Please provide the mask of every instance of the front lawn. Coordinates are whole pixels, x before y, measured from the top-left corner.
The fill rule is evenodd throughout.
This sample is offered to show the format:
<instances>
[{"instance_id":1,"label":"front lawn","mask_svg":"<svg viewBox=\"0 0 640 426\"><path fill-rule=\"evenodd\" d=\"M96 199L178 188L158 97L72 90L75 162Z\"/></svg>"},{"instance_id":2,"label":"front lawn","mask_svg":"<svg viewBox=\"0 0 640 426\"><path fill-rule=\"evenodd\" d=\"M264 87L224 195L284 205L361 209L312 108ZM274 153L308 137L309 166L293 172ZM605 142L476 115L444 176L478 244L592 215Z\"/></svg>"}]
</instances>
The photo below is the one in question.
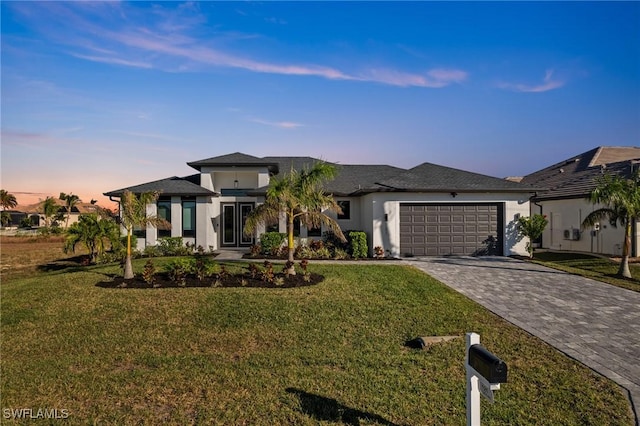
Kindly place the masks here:
<instances>
[{"instance_id":1,"label":"front lawn","mask_svg":"<svg viewBox=\"0 0 640 426\"><path fill-rule=\"evenodd\" d=\"M120 273L119 266L93 267L74 272L59 271L1 282L1 328L2 336L0 404L3 410L24 408L68 410L67 424L147 424L304 425L327 424L366 425L461 425L465 423L464 332L480 332L482 342L509 364L509 379L496 394L495 405L482 401L483 424L554 425L632 425L633 419L627 399L619 387L431 278L411 267L378 265L312 265L310 270L326 277L319 285L296 288L206 288L115 289L95 286L110 274ZM409 338L432 335L457 335L461 338L432 346L425 350L411 350L402 345ZM143 259L133 263L138 273L143 269Z\"/></svg>"},{"instance_id":2,"label":"front lawn","mask_svg":"<svg viewBox=\"0 0 640 426\"><path fill-rule=\"evenodd\" d=\"M582 276L638 292L640 292L640 264L636 263L630 263L630 269L633 279L629 279L621 278L616 276L620 264L607 258L598 257L587 254L563 252L546 252L535 252L534 261L543 265L574 274Z\"/></svg>"}]
</instances>

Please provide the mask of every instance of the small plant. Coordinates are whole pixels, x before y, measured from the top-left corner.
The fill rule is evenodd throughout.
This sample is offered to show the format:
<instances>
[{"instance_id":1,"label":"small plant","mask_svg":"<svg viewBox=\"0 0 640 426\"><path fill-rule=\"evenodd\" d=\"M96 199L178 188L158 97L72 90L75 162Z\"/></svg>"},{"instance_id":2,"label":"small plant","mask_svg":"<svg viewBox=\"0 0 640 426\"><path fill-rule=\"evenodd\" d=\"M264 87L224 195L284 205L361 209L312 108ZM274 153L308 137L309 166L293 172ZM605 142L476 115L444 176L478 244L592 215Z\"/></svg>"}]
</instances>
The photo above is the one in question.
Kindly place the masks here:
<instances>
[{"instance_id":1,"label":"small plant","mask_svg":"<svg viewBox=\"0 0 640 426\"><path fill-rule=\"evenodd\" d=\"M341 260L348 259L349 257L349 255L346 250L337 247L334 249L334 253L333 258L337 260Z\"/></svg>"},{"instance_id":2,"label":"small plant","mask_svg":"<svg viewBox=\"0 0 640 426\"><path fill-rule=\"evenodd\" d=\"M309 261L305 259L304 259L300 261L300 266L303 271L307 271L308 265L309 265Z\"/></svg>"},{"instance_id":3,"label":"small plant","mask_svg":"<svg viewBox=\"0 0 640 426\"><path fill-rule=\"evenodd\" d=\"M277 255L286 238L286 234L277 232L267 232L260 235L260 245L262 248L262 253L272 255Z\"/></svg>"},{"instance_id":4,"label":"small plant","mask_svg":"<svg viewBox=\"0 0 640 426\"><path fill-rule=\"evenodd\" d=\"M249 266L249 273L252 279L256 279L260 273L260 269L259 268L256 264L252 263Z\"/></svg>"},{"instance_id":5,"label":"small plant","mask_svg":"<svg viewBox=\"0 0 640 426\"><path fill-rule=\"evenodd\" d=\"M534 214L532 217L526 217L520 216L518 219L518 231L521 236L530 238L526 247L529 254L532 258L534 251L533 242L541 236L548 223L546 215Z\"/></svg>"},{"instance_id":6,"label":"small plant","mask_svg":"<svg viewBox=\"0 0 640 426\"><path fill-rule=\"evenodd\" d=\"M219 284L220 284L228 278L230 274L229 273L224 265L220 265L220 269L217 275L216 283Z\"/></svg>"},{"instance_id":7,"label":"small plant","mask_svg":"<svg viewBox=\"0 0 640 426\"><path fill-rule=\"evenodd\" d=\"M178 285L183 287L186 286L186 281L188 274L193 270L192 258L179 258L173 260L166 266L169 276L170 280L177 283Z\"/></svg>"},{"instance_id":8,"label":"small plant","mask_svg":"<svg viewBox=\"0 0 640 426\"><path fill-rule=\"evenodd\" d=\"M156 269L154 264L152 260L148 259L144 266L143 273L142 271L142 276L145 282L146 283L151 286L154 286L155 282L155 277Z\"/></svg>"},{"instance_id":9,"label":"small plant","mask_svg":"<svg viewBox=\"0 0 640 426\"><path fill-rule=\"evenodd\" d=\"M209 259L204 257L198 256L195 261L193 270L194 269L196 276L199 281L202 281L211 276L214 275L217 269L217 263Z\"/></svg>"},{"instance_id":10,"label":"small plant","mask_svg":"<svg viewBox=\"0 0 640 426\"><path fill-rule=\"evenodd\" d=\"M283 272L287 275L285 276L289 277L289 271L291 271L295 264L291 261L287 261L285 264L284 268L283 266Z\"/></svg>"},{"instance_id":11,"label":"small plant","mask_svg":"<svg viewBox=\"0 0 640 426\"><path fill-rule=\"evenodd\" d=\"M351 244L351 254L354 259L365 258L368 256L368 247L367 242L366 233L359 231L352 231L348 233Z\"/></svg>"},{"instance_id":12,"label":"small plant","mask_svg":"<svg viewBox=\"0 0 640 426\"><path fill-rule=\"evenodd\" d=\"M197 254L201 256L205 254L205 249L202 245L198 245L196 250Z\"/></svg>"},{"instance_id":13,"label":"small plant","mask_svg":"<svg viewBox=\"0 0 640 426\"><path fill-rule=\"evenodd\" d=\"M262 281L269 283L273 283L275 279L275 274L273 269L273 265L270 261L265 261L264 264L264 269L261 274L261 277Z\"/></svg>"},{"instance_id":14,"label":"small plant","mask_svg":"<svg viewBox=\"0 0 640 426\"><path fill-rule=\"evenodd\" d=\"M383 247L381 246L378 246L374 247L374 254L376 258L383 258L385 253Z\"/></svg>"},{"instance_id":15,"label":"small plant","mask_svg":"<svg viewBox=\"0 0 640 426\"><path fill-rule=\"evenodd\" d=\"M285 282L283 277L277 277L276 279L275 277L274 283L275 285L280 286L284 285L284 281Z\"/></svg>"},{"instance_id":16,"label":"small plant","mask_svg":"<svg viewBox=\"0 0 640 426\"><path fill-rule=\"evenodd\" d=\"M144 248L143 255L146 257L158 257L162 255L161 251L158 246L148 246Z\"/></svg>"},{"instance_id":17,"label":"small plant","mask_svg":"<svg viewBox=\"0 0 640 426\"><path fill-rule=\"evenodd\" d=\"M251 257L258 257L262 252L262 246L259 244L255 244L250 246L250 253Z\"/></svg>"}]
</instances>

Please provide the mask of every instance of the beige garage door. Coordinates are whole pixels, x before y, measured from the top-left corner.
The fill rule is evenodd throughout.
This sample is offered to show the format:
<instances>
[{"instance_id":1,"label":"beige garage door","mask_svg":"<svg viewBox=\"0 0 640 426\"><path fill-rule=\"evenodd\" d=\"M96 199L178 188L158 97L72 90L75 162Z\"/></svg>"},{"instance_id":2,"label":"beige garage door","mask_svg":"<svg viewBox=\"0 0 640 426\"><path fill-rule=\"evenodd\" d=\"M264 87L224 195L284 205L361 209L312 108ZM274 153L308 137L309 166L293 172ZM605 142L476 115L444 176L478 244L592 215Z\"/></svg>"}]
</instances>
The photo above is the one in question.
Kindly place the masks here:
<instances>
[{"instance_id":1,"label":"beige garage door","mask_svg":"<svg viewBox=\"0 0 640 426\"><path fill-rule=\"evenodd\" d=\"M502 255L502 241L501 228L497 225L502 222L502 209L499 204L439 204L405 203L400 205L400 235L401 255L406 256L492 255Z\"/></svg>"}]
</instances>

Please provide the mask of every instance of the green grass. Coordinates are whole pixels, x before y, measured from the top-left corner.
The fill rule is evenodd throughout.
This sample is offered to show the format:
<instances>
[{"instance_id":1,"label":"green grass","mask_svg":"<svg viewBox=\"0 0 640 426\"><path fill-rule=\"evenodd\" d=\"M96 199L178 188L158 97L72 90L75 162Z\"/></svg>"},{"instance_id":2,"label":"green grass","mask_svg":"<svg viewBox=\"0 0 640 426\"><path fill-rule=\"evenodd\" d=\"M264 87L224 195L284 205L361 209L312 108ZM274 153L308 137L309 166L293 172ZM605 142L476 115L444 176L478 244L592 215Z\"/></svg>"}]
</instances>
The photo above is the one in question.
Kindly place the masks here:
<instances>
[{"instance_id":1,"label":"green grass","mask_svg":"<svg viewBox=\"0 0 640 426\"><path fill-rule=\"evenodd\" d=\"M482 403L482 424L555 425L633 425L629 403L620 388L415 269L402 266L367 265L349 266L313 265L309 267L327 278L318 286L290 289L225 288L109 289L95 286L109 274L119 273L118 267L95 267L75 272L60 272L3 282L0 288L2 344L0 408L68 409L66 424L152 424L305 425L328 424L464 425L465 419L464 337L420 351L403 348L404 341L417 336L460 335L472 330L481 334L482 342L509 364L509 379L496 394L496 404ZM135 268L141 272L143 261L136 261Z\"/></svg>"},{"instance_id":2,"label":"green grass","mask_svg":"<svg viewBox=\"0 0 640 426\"><path fill-rule=\"evenodd\" d=\"M560 270L590 278L634 291L640 292L640 264L634 263L630 263L630 269L633 279L627 279L616 276L620 264L609 259L586 254L559 252L535 252L534 262Z\"/></svg>"}]
</instances>

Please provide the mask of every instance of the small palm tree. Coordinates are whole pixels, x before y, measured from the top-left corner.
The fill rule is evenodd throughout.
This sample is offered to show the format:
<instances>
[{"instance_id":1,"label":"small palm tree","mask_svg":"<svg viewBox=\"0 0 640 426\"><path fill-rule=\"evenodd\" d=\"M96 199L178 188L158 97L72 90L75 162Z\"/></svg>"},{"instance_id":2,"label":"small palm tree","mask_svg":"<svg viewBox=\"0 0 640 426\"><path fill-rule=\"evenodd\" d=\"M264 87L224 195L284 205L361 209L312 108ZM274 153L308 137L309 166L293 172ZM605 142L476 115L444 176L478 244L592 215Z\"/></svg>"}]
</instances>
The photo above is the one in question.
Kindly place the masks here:
<instances>
[{"instance_id":1,"label":"small palm tree","mask_svg":"<svg viewBox=\"0 0 640 426\"><path fill-rule=\"evenodd\" d=\"M127 233L127 246L125 262L124 279L132 279L134 275L131 262L131 237L136 226L145 227L149 225L155 227L169 225L167 221L157 216L147 214L147 205L155 203L159 196L159 192L145 192L137 196L132 192L125 190L121 198L120 204L121 214L120 219Z\"/></svg>"},{"instance_id":2,"label":"small palm tree","mask_svg":"<svg viewBox=\"0 0 640 426\"><path fill-rule=\"evenodd\" d=\"M287 235L289 267L287 273L291 275L295 275L294 260L294 226L295 220L299 220L308 228L318 228L324 225L330 229L342 240L346 240L337 222L322 211L328 210L340 213L341 209L331 195L325 194L322 185L326 182L332 180L338 174L335 166L325 162L317 162L312 167L299 172L292 168L290 172L280 177L274 177L271 181L266 193L266 198L264 203L260 205L248 216L244 232L248 235L254 232L259 224L277 222L281 214L285 215L287 222Z\"/></svg>"},{"instance_id":3,"label":"small palm tree","mask_svg":"<svg viewBox=\"0 0 640 426\"><path fill-rule=\"evenodd\" d=\"M65 228L68 229L69 225L70 214L73 208L77 203L81 201L78 196L70 193L68 195L61 191L59 199L66 202L66 208L67 212L66 217L66 223Z\"/></svg>"},{"instance_id":4,"label":"small palm tree","mask_svg":"<svg viewBox=\"0 0 640 426\"><path fill-rule=\"evenodd\" d=\"M59 207L54 197L47 197L42 204L41 209L45 219L45 227L50 227L53 219L59 211Z\"/></svg>"},{"instance_id":5,"label":"small palm tree","mask_svg":"<svg viewBox=\"0 0 640 426\"><path fill-rule=\"evenodd\" d=\"M632 224L640 218L640 170L636 170L628 180L618 175L604 174L597 182L597 186L591 193L589 197L592 203L605 205L592 212L583 220L582 228L591 227L602 220L608 219L612 226L616 227L618 222L625 227L622 258L618 272L618 276L632 278L629 266L629 257L631 249L631 242Z\"/></svg>"},{"instance_id":6,"label":"small palm tree","mask_svg":"<svg viewBox=\"0 0 640 426\"><path fill-rule=\"evenodd\" d=\"M95 263L97 259L106 249L106 242L109 241L113 245L114 241L117 241L119 237L118 227L114 220L107 217L99 218L97 214L93 213L80 216L78 221L68 228L64 249L65 253L70 251L75 252L76 246L80 243L84 244L90 253L91 262Z\"/></svg>"},{"instance_id":7,"label":"small palm tree","mask_svg":"<svg viewBox=\"0 0 640 426\"><path fill-rule=\"evenodd\" d=\"M4 211L5 210L6 210L14 208L17 206L17 201L16 197L12 194L8 193L6 190L2 189L1 191L0 189L0 205Z\"/></svg>"}]
</instances>

